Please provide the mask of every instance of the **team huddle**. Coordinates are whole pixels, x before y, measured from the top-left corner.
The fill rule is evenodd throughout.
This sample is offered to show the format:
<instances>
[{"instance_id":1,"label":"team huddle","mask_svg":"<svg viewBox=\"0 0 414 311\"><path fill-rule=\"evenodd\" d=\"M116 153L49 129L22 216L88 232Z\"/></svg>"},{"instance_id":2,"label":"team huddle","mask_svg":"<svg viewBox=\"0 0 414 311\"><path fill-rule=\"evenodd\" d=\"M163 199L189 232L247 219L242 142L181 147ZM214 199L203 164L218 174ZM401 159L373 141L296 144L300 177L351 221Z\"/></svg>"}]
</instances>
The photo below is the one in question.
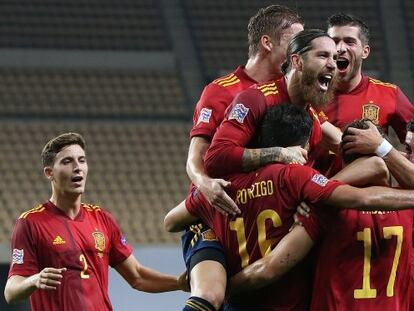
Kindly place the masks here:
<instances>
[{"instance_id":1,"label":"team huddle","mask_svg":"<svg viewBox=\"0 0 414 311\"><path fill-rule=\"evenodd\" d=\"M206 86L195 109L187 162L187 172L192 182L187 198L166 215L164 225L168 231L185 231L182 237L183 250L191 296L185 303L182 311L331 310L414 310L414 260L413 243L414 223L414 163L412 159L414 144L414 106L397 86L364 76L361 63L370 55L370 31L363 21L351 15L336 14L328 18L327 30L304 29L304 22L297 12L281 5L272 5L258 11L250 20L248 26L249 57L246 64ZM83 138L76 133L65 133L51 140L43 149L42 156L45 176L51 181L52 195L50 200L23 214L18 220L12 238L12 261L5 291L6 301L13 302L30 297L32 310L112 310L108 294L108 265L113 266L133 288L149 292L188 290L187 277L166 275L140 265L112 216L100 207L81 203L88 169ZM403 153L394 148L384 137L391 126L407 150Z\"/></svg>"}]
</instances>

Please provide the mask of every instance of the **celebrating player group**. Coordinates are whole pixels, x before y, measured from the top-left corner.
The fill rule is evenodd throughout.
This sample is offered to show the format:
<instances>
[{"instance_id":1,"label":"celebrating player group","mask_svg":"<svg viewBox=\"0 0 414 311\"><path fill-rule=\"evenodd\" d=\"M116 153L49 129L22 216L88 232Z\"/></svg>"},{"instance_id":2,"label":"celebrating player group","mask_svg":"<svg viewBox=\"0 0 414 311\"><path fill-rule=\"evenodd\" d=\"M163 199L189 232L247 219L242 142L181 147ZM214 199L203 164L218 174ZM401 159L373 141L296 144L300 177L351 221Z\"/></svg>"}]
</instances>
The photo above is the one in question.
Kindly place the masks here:
<instances>
[{"instance_id":1,"label":"celebrating player group","mask_svg":"<svg viewBox=\"0 0 414 311\"><path fill-rule=\"evenodd\" d=\"M107 266L112 265L133 288L149 292L187 290L188 282L192 294L184 304L183 311L338 310L377 310L414 311L414 165L412 153L414 146L414 107L398 86L363 75L362 64L370 55L370 32L366 23L355 16L339 13L328 17L326 29L307 29L304 21L298 13L286 6L272 5L261 9L248 22L248 61L229 74L216 79L205 87L195 108L186 168L192 182L187 197L166 215L164 224L167 231L183 231L182 242L187 279L163 274L139 264L113 217L99 206L81 203L88 170L84 139L77 133L65 133L47 142L42 154L44 173L51 183L52 195L50 200L21 215L17 222L12 239L12 261L4 296L9 303L30 297L33 310L74 310L85 306L85 310L112 310L108 294ZM390 126L406 148L405 152L397 150L386 138Z\"/></svg>"}]
</instances>

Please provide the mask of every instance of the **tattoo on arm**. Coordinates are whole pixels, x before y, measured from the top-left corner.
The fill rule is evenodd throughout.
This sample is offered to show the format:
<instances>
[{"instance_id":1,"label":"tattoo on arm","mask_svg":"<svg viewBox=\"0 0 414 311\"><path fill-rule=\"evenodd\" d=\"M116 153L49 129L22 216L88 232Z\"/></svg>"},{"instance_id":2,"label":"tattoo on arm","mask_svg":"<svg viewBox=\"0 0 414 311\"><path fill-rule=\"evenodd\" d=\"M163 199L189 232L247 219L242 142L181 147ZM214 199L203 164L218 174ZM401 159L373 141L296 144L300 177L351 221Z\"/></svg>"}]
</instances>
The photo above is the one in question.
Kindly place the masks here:
<instances>
[{"instance_id":1,"label":"tattoo on arm","mask_svg":"<svg viewBox=\"0 0 414 311\"><path fill-rule=\"evenodd\" d=\"M254 170L267 164L276 162L289 163L293 161L293 156L289 153L283 152L284 148L280 147L270 147L272 148L252 149L245 149L243 155L242 162L243 160L243 171L248 172Z\"/></svg>"}]
</instances>

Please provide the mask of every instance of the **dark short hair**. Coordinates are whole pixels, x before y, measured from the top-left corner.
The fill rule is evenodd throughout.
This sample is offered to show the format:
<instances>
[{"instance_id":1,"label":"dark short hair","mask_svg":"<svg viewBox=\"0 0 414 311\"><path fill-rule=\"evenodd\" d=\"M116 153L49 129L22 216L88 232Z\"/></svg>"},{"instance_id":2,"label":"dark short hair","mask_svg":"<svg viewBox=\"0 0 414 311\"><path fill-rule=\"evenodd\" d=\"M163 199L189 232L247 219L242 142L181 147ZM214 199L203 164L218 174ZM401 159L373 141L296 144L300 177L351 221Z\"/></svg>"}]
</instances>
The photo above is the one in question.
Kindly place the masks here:
<instances>
[{"instance_id":1,"label":"dark short hair","mask_svg":"<svg viewBox=\"0 0 414 311\"><path fill-rule=\"evenodd\" d=\"M295 34L289 43L287 50L287 56L285 61L282 65L282 71L284 75L289 71L291 63L290 59L293 54L297 54L301 55L304 54L312 49L312 41L317 38L322 37L331 37L324 30L318 29L306 29L296 34Z\"/></svg>"},{"instance_id":2,"label":"dark short hair","mask_svg":"<svg viewBox=\"0 0 414 311\"><path fill-rule=\"evenodd\" d=\"M408 122L406 127L407 131L414 132L414 118L412 119Z\"/></svg>"},{"instance_id":3,"label":"dark short hair","mask_svg":"<svg viewBox=\"0 0 414 311\"><path fill-rule=\"evenodd\" d=\"M304 22L297 12L283 5L272 5L260 9L255 15L250 18L247 29L248 29L249 56L255 55L258 51L261 38L264 35L268 35L280 41L281 33L283 30L288 28L295 23L304 24Z\"/></svg>"},{"instance_id":4,"label":"dark short hair","mask_svg":"<svg viewBox=\"0 0 414 311\"><path fill-rule=\"evenodd\" d=\"M313 121L308 112L301 107L295 105L290 103L282 103L266 110L258 130L258 145L262 148L273 147L277 146L281 147L285 147L299 145L304 146L309 139L313 125Z\"/></svg>"},{"instance_id":5,"label":"dark short hair","mask_svg":"<svg viewBox=\"0 0 414 311\"><path fill-rule=\"evenodd\" d=\"M328 27L329 28L336 26L355 26L359 28L360 30L360 35L359 37L363 44L369 44L370 38L370 31L367 25L361 19L349 14L339 13L330 16L327 21Z\"/></svg>"},{"instance_id":6,"label":"dark short hair","mask_svg":"<svg viewBox=\"0 0 414 311\"><path fill-rule=\"evenodd\" d=\"M44 147L42 151L41 156L43 167L45 167L53 165L56 155L65 147L71 145L79 145L82 149L86 150L86 144L84 139L79 133L73 133L64 133L50 140Z\"/></svg>"},{"instance_id":7,"label":"dark short hair","mask_svg":"<svg viewBox=\"0 0 414 311\"><path fill-rule=\"evenodd\" d=\"M372 123L373 122L369 119L365 118L363 119L355 120L346 125L346 127L344 128L342 136L342 140L347 134L348 136L348 129L351 128L364 129L368 129L369 127L368 121ZM368 155L366 154L354 153L350 154L346 154L342 151L342 157L345 164L348 164L361 157L366 156ZM383 130L377 127L381 134L383 135ZM342 141L341 144L343 143ZM376 154L371 154L374 155Z\"/></svg>"}]
</instances>

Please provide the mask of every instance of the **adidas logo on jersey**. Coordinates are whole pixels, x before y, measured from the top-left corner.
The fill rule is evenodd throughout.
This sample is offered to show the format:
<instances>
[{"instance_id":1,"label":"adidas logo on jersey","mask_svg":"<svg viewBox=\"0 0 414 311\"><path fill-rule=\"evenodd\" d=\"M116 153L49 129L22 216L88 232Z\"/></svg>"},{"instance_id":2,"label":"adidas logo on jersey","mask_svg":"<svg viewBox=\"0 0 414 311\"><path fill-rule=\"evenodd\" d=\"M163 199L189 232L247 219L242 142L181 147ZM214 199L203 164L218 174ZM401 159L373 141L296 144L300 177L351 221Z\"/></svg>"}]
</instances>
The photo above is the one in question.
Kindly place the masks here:
<instances>
[{"instance_id":1,"label":"adidas logo on jersey","mask_svg":"<svg viewBox=\"0 0 414 311\"><path fill-rule=\"evenodd\" d=\"M53 241L53 245L59 245L64 244L67 242L59 235L57 235Z\"/></svg>"}]
</instances>

